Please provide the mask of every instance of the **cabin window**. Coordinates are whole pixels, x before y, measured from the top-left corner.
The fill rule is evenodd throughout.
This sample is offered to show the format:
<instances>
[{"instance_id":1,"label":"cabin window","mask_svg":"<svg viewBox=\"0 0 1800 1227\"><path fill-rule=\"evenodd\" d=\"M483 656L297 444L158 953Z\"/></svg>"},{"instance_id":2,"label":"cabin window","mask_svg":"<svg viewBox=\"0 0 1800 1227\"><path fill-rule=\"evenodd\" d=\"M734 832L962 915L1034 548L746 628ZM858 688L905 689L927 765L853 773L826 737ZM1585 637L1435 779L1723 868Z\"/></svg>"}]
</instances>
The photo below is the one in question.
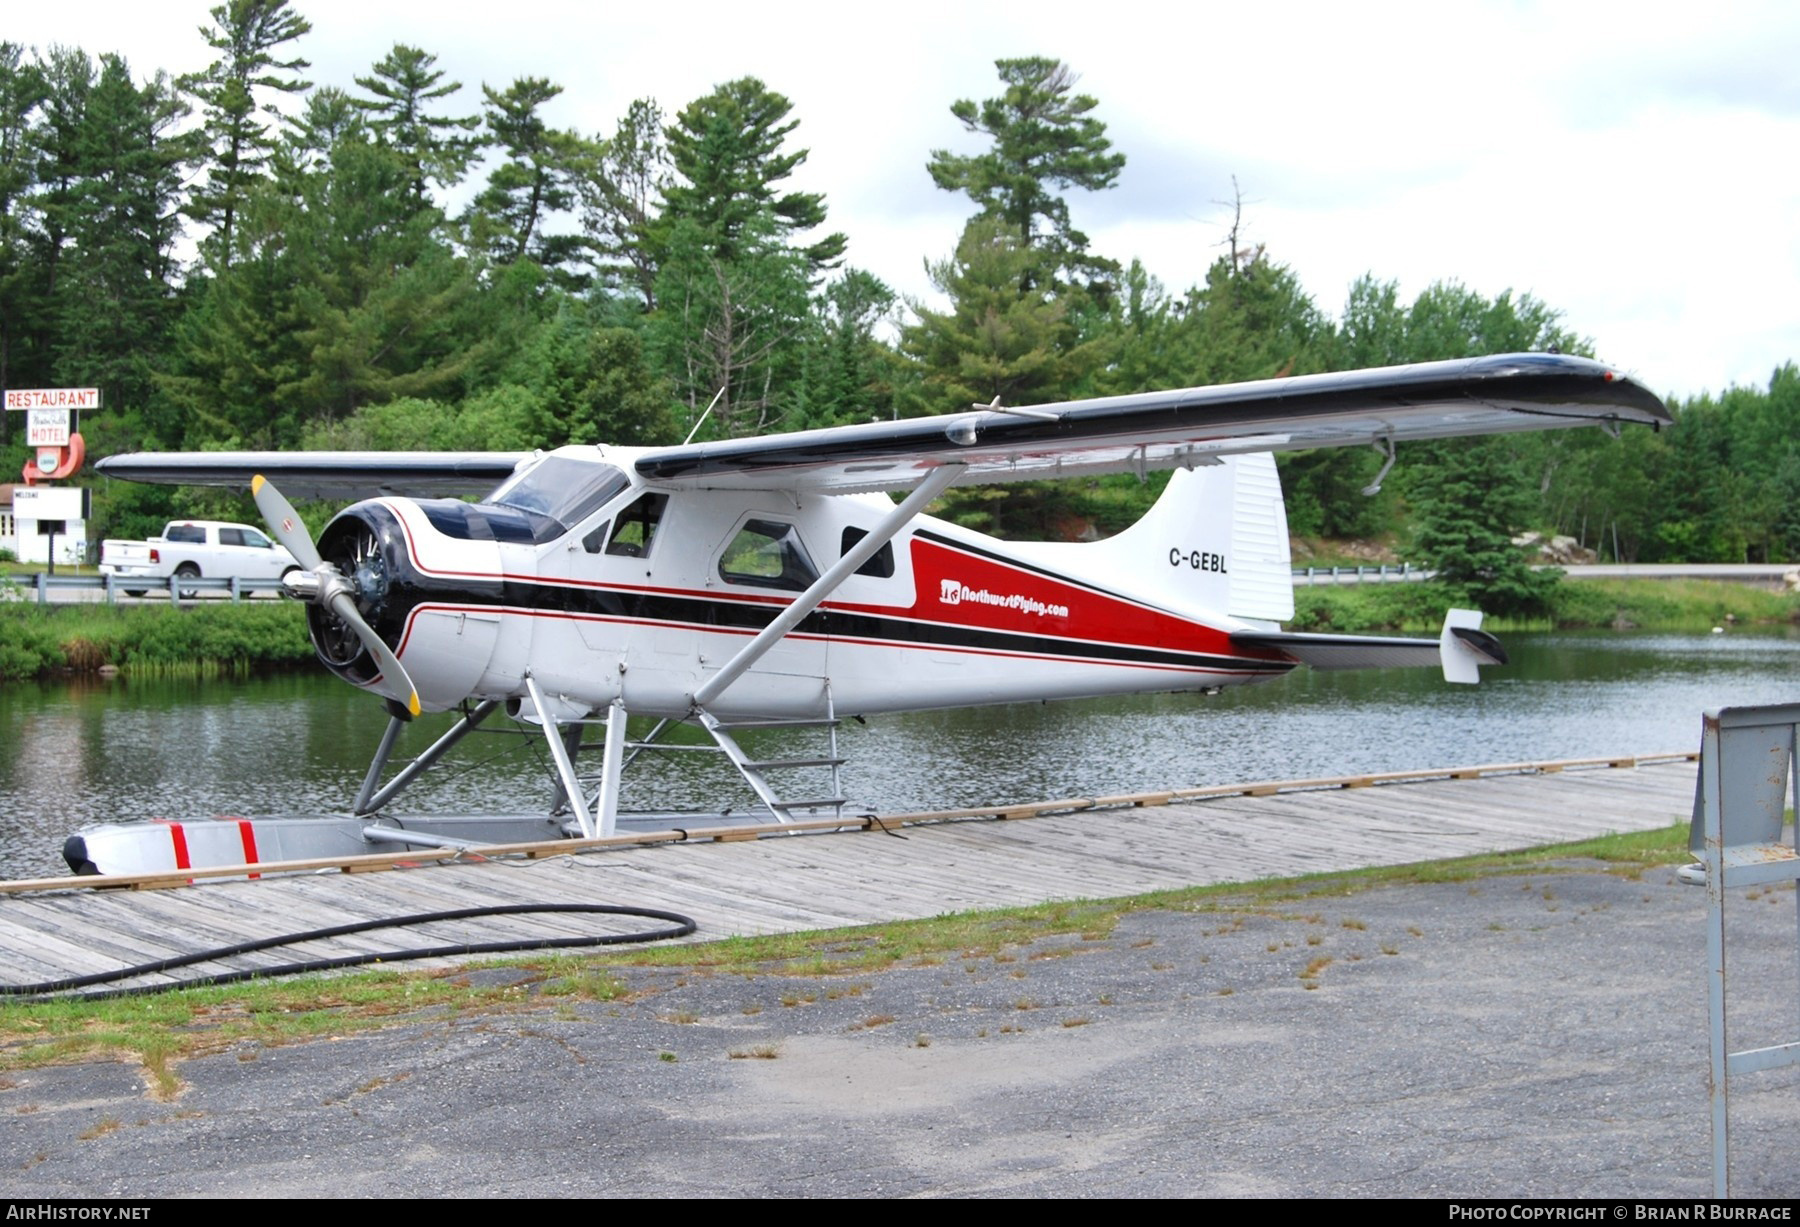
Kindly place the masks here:
<instances>
[{"instance_id":1,"label":"cabin window","mask_svg":"<svg viewBox=\"0 0 1800 1227\"><path fill-rule=\"evenodd\" d=\"M654 543L655 535L668 502L668 496L664 494L644 494L619 515L614 530L605 550L608 555L638 558L647 557Z\"/></svg>"},{"instance_id":2,"label":"cabin window","mask_svg":"<svg viewBox=\"0 0 1800 1227\"><path fill-rule=\"evenodd\" d=\"M599 554L602 550L611 526L611 520L603 522L598 526L583 536L582 543L585 552L589 554Z\"/></svg>"},{"instance_id":3,"label":"cabin window","mask_svg":"<svg viewBox=\"0 0 1800 1227\"><path fill-rule=\"evenodd\" d=\"M891 541L885 544L856 570L854 574L879 578L891 578L895 571L894 553ZM868 534L861 528L848 527L843 530L840 546L840 557L848 552Z\"/></svg>"},{"instance_id":4,"label":"cabin window","mask_svg":"<svg viewBox=\"0 0 1800 1227\"><path fill-rule=\"evenodd\" d=\"M165 532L165 540L170 543L205 544L205 530L196 524L170 525Z\"/></svg>"},{"instance_id":5,"label":"cabin window","mask_svg":"<svg viewBox=\"0 0 1800 1227\"><path fill-rule=\"evenodd\" d=\"M750 520L743 525L726 549L719 565L719 576L728 582L803 592L817 579L819 573L807 553L793 525L771 520Z\"/></svg>"}]
</instances>

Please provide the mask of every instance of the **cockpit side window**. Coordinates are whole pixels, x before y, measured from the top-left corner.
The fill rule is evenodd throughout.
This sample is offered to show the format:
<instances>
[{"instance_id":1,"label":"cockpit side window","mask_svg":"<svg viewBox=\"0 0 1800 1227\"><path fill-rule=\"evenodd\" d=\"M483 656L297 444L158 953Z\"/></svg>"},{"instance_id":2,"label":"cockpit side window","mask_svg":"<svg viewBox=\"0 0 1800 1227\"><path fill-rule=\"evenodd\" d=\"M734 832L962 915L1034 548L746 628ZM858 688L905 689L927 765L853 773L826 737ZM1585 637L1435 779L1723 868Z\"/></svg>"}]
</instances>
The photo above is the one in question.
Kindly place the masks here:
<instances>
[{"instance_id":1,"label":"cockpit side window","mask_svg":"<svg viewBox=\"0 0 1800 1227\"><path fill-rule=\"evenodd\" d=\"M754 519L746 522L727 547L719 563L719 576L727 582L803 592L817 579L819 573L806 551L794 526L780 521Z\"/></svg>"},{"instance_id":2,"label":"cockpit side window","mask_svg":"<svg viewBox=\"0 0 1800 1227\"><path fill-rule=\"evenodd\" d=\"M646 493L636 500L619 515L605 550L607 555L639 558L648 557L668 501L667 494Z\"/></svg>"},{"instance_id":3,"label":"cockpit side window","mask_svg":"<svg viewBox=\"0 0 1800 1227\"><path fill-rule=\"evenodd\" d=\"M896 573L893 547L891 541L884 545L855 571L856 575L884 578L890 578ZM840 544L840 557L849 551L867 535L866 530L847 526L842 532Z\"/></svg>"}]
</instances>

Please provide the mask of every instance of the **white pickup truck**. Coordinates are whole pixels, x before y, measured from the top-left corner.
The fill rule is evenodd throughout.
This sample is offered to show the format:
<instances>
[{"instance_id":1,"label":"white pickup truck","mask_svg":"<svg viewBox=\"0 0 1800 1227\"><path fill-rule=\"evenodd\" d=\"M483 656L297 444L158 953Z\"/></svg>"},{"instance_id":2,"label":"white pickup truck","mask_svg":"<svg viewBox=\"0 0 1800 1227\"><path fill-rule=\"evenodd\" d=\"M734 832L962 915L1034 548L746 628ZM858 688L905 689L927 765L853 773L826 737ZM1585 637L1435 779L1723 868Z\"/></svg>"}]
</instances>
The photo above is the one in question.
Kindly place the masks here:
<instances>
[{"instance_id":1,"label":"white pickup truck","mask_svg":"<svg viewBox=\"0 0 1800 1227\"><path fill-rule=\"evenodd\" d=\"M134 579L198 578L202 577L258 579L278 578L300 566L291 554L260 530L244 524L193 520L169 521L161 536L143 541L108 539L102 543L100 573L116 576L129 596L142 596L147 590L127 586ZM181 596L195 596L194 589L182 589Z\"/></svg>"}]
</instances>

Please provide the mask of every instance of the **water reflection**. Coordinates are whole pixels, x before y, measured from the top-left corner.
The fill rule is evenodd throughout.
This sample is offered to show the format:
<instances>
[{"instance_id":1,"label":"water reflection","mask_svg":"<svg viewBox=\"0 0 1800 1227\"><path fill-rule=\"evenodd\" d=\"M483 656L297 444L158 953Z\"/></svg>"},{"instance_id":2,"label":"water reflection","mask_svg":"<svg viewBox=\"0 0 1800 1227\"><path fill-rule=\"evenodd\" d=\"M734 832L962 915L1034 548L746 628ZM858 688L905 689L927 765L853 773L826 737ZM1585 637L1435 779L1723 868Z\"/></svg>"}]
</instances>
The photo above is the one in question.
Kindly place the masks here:
<instances>
[{"instance_id":1,"label":"water reflection","mask_svg":"<svg viewBox=\"0 0 1800 1227\"><path fill-rule=\"evenodd\" d=\"M1701 710L1727 705L1791 701L1800 689L1800 637L1760 631L1712 636L1565 634L1508 637L1514 663L1477 688L1449 687L1428 670L1330 674L1303 670L1276 682L1213 696L1165 695L921 713L843 726L848 793L889 812L1231 782L1485 762L1685 749L1697 745ZM336 812L353 797L385 718L378 704L328 677L309 673L242 681L100 681L0 687L0 876L60 875L63 836L84 823L140 818ZM411 807L437 812L514 812L540 809L547 795L548 761L536 737L475 736ZM748 794L707 756L667 755L664 769L628 778L625 803L639 807L744 806ZM414 751L448 720L440 716L407 737ZM792 733L769 738L804 753Z\"/></svg>"}]
</instances>

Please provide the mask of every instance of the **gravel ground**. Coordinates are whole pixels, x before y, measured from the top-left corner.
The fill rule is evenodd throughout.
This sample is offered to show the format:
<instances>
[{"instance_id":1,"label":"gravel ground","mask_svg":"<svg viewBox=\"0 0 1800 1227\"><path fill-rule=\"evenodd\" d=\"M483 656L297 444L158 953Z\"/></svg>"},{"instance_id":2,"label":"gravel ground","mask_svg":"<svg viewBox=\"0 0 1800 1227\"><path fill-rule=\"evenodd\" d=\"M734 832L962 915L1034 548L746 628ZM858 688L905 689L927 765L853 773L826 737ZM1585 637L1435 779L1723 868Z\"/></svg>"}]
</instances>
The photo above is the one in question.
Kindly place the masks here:
<instances>
[{"instance_id":1,"label":"gravel ground","mask_svg":"<svg viewBox=\"0 0 1800 1227\"><path fill-rule=\"evenodd\" d=\"M184 1063L179 1097L153 1100L139 1069L115 1063L31 1070L0 1076L0 1196L1122 1196L1705 1197L1710 1189L1702 892L1659 869L1637 880L1574 864L1522 877L1399 887L1225 911L1133 913L1106 939L1057 938L993 955L842 977L630 971L630 997L609 1003L552 1003L508 1014L414 1020L377 1033L224 1053ZM1794 1039L1796 1002L1794 894L1790 890L1732 902L1733 1048ZM1800 1197L1793 1155L1800 1080L1784 1070L1739 1079L1733 1101L1734 1194Z\"/></svg>"}]
</instances>

